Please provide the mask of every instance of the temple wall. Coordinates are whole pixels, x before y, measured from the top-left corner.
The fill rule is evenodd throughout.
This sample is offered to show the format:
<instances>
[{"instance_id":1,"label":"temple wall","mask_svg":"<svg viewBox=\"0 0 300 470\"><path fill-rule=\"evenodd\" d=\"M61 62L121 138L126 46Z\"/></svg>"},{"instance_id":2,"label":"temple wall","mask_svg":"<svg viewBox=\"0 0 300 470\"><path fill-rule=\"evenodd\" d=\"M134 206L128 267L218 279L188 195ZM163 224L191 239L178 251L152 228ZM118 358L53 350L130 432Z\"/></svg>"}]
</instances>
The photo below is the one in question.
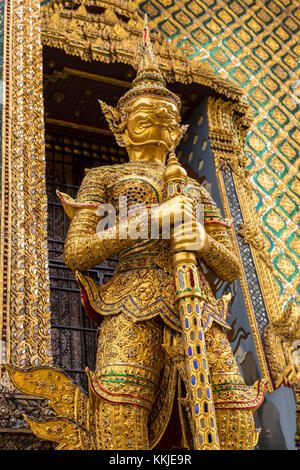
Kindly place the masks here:
<instances>
[{"instance_id":1,"label":"temple wall","mask_svg":"<svg viewBox=\"0 0 300 470\"><path fill-rule=\"evenodd\" d=\"M219 189L213 153L210 145L209 132L207 113L207 99L204 99L201 104L194 112L189 121L189 127L186 139L180 146L181 161L191 167L199 177L201 182L211 194L220 209L225 217L223 202ZM255 346L253 339L255 332L251 332L251 328L241 285L240 279L238 279L231 284L221 281L214 277L213 273L208 273L207 277L210 281L211 287L216 296L220 297L228 292L231 292L231 300L230 315L228 320L232 328L230 335L231 346L236 357L240 364L245 360L246 354L251 352L254 356L254 363L247 369L253 369L253 375L249 381L244 379L251 384L261 376L261 372Z\"/></svg>"},{"instance_id":2,"label":"temple wall","mask_svg":"<svg viewBox=\"0 0 300 470\"><path fill-rule=\"evenodd\" d=\"M250 0L202 1L147 0L139 4L139 12L148 14L151 27L160 31L180 54L187 56L191 61L205 64L220 77L228 78L242 88L253 112L253 121L246 139L244 149L256 211L273 269L276 289L275 295L282 311L291 299L299 305L300 301L299 268L300 249L297 225L299 218L299 176L297 172L299 137L297 126L299 76L297 72L299 11L294 2L287 0L254 1ZM0 0L0 70L1 170L0 321L1 361L25 367L51 363L49 274L47 256L47 212L45 186L45 163L42 76L42 45L40 35L40 0ZM240 283L233 286L234 299L231 322L239 318L242 333L252 332L238 344L239 337L234 338L233 345L240 358L247 360L244 352L253 354L257 368L249 378L251 382L255 374L269 374L261 342L261 334L269 319L273 293L271 288L268 301L269 311L258 315L259 305L253 308L244 293L250 287L246 271ZM205 149L203 140L193 149L198 153L192 162L187 152L185 159L200 176L204 174L215 198L226 211L236 212L246 210L246 206L228 198L239 183L234 172L220 173L217 181L216 172L199 153L211 151L205 119L199 135L207 141ZM287 448L292 448L292 432L287 432L287 416L294 416L294 399L291 390L281 388L269 394L270 400L279 413ZM9 385L4 379L5 373L2 367L0 389L10 394ZM252 256L254 251L245 243L242 247L236 237L236 247ZM257 298L260 287L257 281L253 298ZM237 316L240 309L249 315ZM254 255L252 275L257 264ZM244 343L244 351L237 350ZM288 412L283 406L288 403Z\"/></svg>"},{"instance_id":3,"label":"temple wall","mask_svg":"<svg viewBox=\"0 0 300 470\"><path fill-rule=\"evenodd\" d=\"M179 148L180 158L187 169L191 168L200 181L211 194L225 216L224 206L225 201L230 204L231 215L236 219L234 223L236 244L244 267L244 272L248 282L243 286L240 278L230 284L221 281L214 277L213 273L206 273L206 277L209 281L212 289L218 297L228 292L232 295L228 322L231 326L228 336L234 354L242 374L246 383L251 385L257 380L268 373L267 359L264 352L263 343L263 330L269 321L253 262L250 250L238 234L238 227L242 218L234 183L230 186L226 185L226 192L221 195L218 181L222 172L225 181L232 177L231 171L223 172L216 168L213 152L211 148L208 118L208 99L203 99L202 103L195 110L188 121L189 127L185 137ZM292 390L286 387L281 387L276 390L269 389L264 402L255 414L256 427L262 428L257 448L268 450L295 450L294 438L296 430L296 409L295 400ZM252 304L247 304L247 293L252 299ZM251 264L255 275L251 276Z\"/></svg>"},{"instance_id":4,"label":"temple wall","mask_svg":"<svg viewBox=\"0 0 300 470\"><path fill-rule=\"evenodd\" d=\"M272 261L280 304L285 307L292 298L298 305L300 300L299 268L300 248L297 226L299 219L299 176L297 172L299 145L299 131L298 127L299 111L299 71L297 62L299 55L299 41L297 44L297 34L299 30L299 8L295 2L288 0L272 0L266 1L256 0L229 0L225 1L207 0L173 1L175 0L147 0L139 4L140 11L148 14L153 28L157 28L184 54L192 60L208 65L217 75L227 78L241 86L253 111L254 117L246 142L245 150L248 161L247 168L250 173L256 209Z\"/></svg>"}]
</instances>

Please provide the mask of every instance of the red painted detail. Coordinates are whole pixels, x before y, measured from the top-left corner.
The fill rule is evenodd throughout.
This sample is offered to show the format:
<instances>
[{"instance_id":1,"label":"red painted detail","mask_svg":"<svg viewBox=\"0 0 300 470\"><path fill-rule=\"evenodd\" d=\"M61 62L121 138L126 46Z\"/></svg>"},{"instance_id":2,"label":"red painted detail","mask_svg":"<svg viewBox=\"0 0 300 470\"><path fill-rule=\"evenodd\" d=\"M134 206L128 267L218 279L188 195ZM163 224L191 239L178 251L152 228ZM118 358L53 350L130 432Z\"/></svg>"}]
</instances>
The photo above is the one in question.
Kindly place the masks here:
<instances>
[{"instance_id":1,"label":"red painted detail","mask_svg":"<svg viewBox=\"0 0 300 470\"><path fill-rule=\"evenodd\" d=\"M189 271L190 281L191 287L194 287L195 286L195 282L194 275L192 268L190 268Z\"/></svg>"}]
</instances>

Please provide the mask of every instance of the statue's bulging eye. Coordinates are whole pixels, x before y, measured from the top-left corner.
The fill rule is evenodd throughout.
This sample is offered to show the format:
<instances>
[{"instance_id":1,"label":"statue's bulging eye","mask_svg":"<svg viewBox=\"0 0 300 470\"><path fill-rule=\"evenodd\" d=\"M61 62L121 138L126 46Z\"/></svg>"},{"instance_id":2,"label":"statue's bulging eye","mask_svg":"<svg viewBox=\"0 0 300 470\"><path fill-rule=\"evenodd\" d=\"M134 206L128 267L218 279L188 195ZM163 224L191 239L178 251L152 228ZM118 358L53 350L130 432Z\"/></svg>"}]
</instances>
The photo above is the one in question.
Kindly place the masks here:
<instances>
[{"instance_id":1,"label":"statue's bulging eye","mask_svg":"<svg viewBox=\"0 0 300 470\"><path fill-rule=\"evenodd\" d=\"M150 125L151 123L152 122L148 119L141 119L137 122L137 126L140 127L146 127Z\"/></svg>"}]
</instances>

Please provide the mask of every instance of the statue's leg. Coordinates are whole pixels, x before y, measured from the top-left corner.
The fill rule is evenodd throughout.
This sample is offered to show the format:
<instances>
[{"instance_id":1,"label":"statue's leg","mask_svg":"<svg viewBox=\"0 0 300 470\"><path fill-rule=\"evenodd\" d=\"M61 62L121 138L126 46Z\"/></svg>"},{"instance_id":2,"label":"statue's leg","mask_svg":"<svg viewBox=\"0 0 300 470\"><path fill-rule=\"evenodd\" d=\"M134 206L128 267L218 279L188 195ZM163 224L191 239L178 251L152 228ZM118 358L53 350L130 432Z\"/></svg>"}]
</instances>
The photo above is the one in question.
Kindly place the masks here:
<instances>
[{"instance_id":1,"label":"statue's leg","mask_svg":"<svg viewBox=\"0 0 300 470\"><path fill-rule=\"evenodd\" d=\"M219 325L213 324L211 328L206 331L206 341L208 360L210 367L212 386L215 406L220 446L222 450L251 450L256 444L258 436L255 426L253 415L253 411L257 408L255 400L252 400L257 388L255 390L245 384L234 357L225 332Z\"/></svg>"},{"instance_id":2,"label":"statue's leg","mask_svg":"<svg viewBox=\"0 0 300 470\"><path fill-rule=\"evenodd\" d=\"M97 442L97 449L124 450L136 450L149 449L147 421L155 396L159 382L159 374L163 366L164 353L161 346L163 337L163 323L159 317L143 322L134 323L123 314L104 318L99 331L99 335L95 376L97 380L97 396L95 411Z\"/></svg>"}]
</instances>

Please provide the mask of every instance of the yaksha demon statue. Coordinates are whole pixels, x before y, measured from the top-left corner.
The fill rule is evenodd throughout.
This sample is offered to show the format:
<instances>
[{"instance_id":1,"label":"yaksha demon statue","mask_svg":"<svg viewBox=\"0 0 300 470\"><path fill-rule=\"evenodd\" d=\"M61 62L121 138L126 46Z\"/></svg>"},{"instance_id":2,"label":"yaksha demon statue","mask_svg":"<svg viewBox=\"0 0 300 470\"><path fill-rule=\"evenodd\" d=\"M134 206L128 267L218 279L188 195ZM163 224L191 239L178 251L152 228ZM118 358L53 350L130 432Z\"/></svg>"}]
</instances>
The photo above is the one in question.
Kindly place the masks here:
<instances>
[{"instance_id":1,"label":"yaksha demon statue","mask_svg":"<svg viewBox=\"0 0 300 470\"><path fill-rule=\"evenodd\" d=\"M229 298L225 296L216 300L203 273L204 263L220 279L231 282L239 276L239 263L230 238L229 225L208 192L196 181L189 178L173 153L187 127L180 124L180 99L167 89L151 48L148 29L145 23L140 65L131 89L120 99L116 108L100 103L109 126L119 145L126 147L130 162L88 170L75 200L64 194L58 193L71 222L64 250L65 262L76 274L86 312L99 326L96 366L95 372L88 371L89 393L88 397L60 370L52 368L37 368L25 373L9 367L13 382L24 391L47 398L59 417L43 422L27 419L36 435L58 442L60 449L84 449L137 450L154 448L165 432L171 414L177 385L179 411L183 438L182 446L189 449L253 449L259 437L254 425L253 412L263 400L265 384L263 380L250 387L245 385L226 336L229 327L226 321ZM118 254L119 262L112 280L99 288L92 279L81 273ZM101 228L101 206L109 203L116 209L115 222L107 228ZM195 207L201 204L204 212L203 225L195 215ZM164 236L163 222L169 218L171 240ZM127 205L127 218L122 217L123 205ZM156 222L156 237L150 232ZM175 221L191 220L183 226Z\"/></svg>"}]
</instances>

